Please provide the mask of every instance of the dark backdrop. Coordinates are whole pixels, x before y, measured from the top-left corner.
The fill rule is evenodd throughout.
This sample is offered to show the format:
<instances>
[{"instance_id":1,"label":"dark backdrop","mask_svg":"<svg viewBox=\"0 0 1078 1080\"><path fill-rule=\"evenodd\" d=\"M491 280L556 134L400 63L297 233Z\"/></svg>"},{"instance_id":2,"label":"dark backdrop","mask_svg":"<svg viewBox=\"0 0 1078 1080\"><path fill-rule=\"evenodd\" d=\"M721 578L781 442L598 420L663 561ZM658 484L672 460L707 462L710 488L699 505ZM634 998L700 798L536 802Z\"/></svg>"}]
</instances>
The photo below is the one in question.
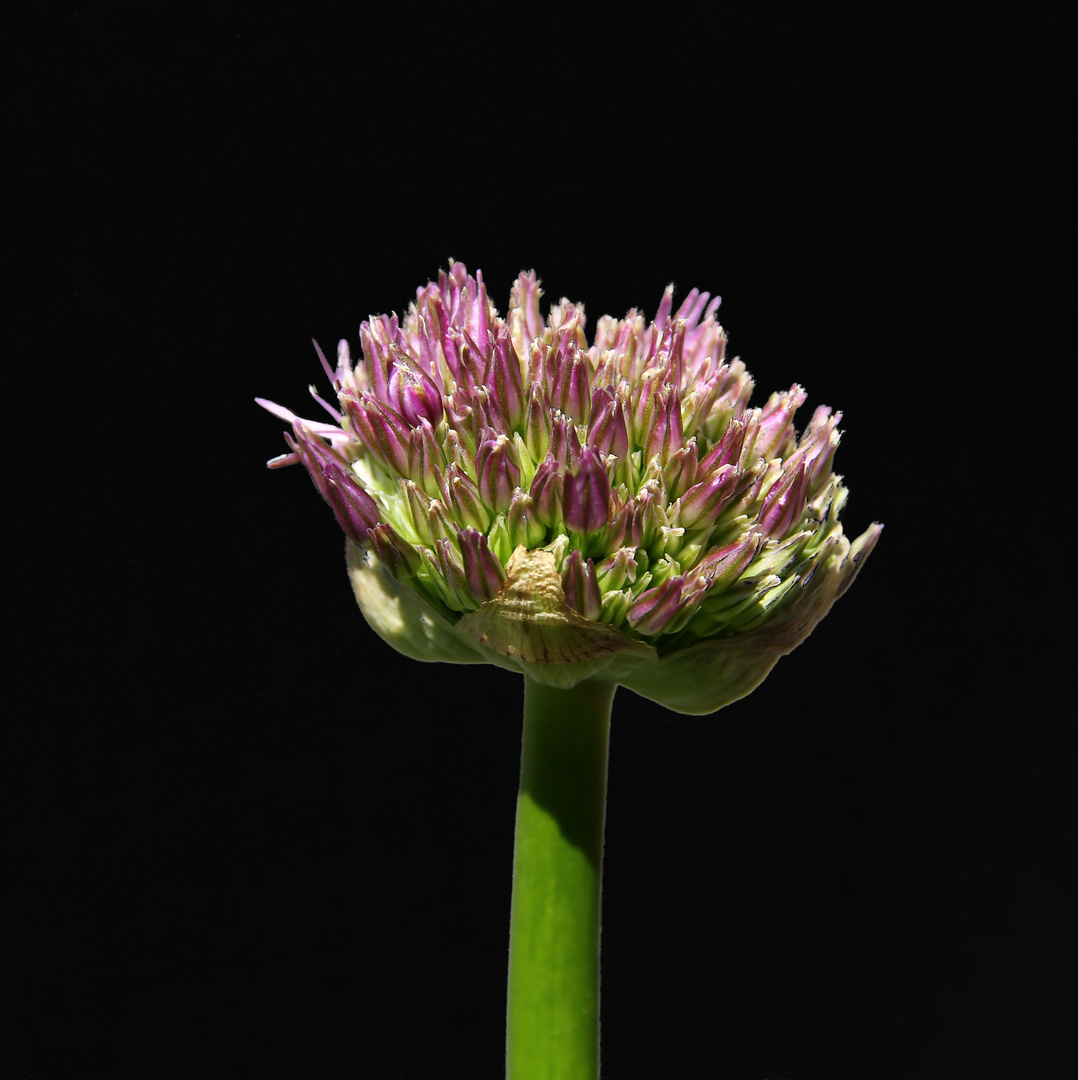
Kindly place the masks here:
<instances>
[{"instance_id":1,"label":"dark backdrop","mask_svg":"<svg viewBox=\"0 0 1078 1080\"><path fill-rule=\"evenodd\" d=\"M1061 635L1044 611L1065 581L1068 386L1057 373L1073 299L1065 285L1061 223L1070 50L1061 20L1041 6L874 9L814 5L699 16L675 7L635 21L619 8L591 21L546 10L328 19L307 6L249 16L157 3L23 12L11 133L14 349L6 368L25 387L9 397L11 671L6 835L4 1076L24 1080L86 1074L201 1080L460 1080L499 1076L522 681L496 669L420 666L395 655L364 625L347 589L339 530L301 471L267 472L283 425L254 406L255 394L307 411L306 384L322 379L310 338L329 350L371 313L399 310L451 256L482 271L501 310L516 272L535 267L548 295L584 301L589 316L655 308L668 281L722 294L721 318L763 395L796 382L846 415L837 466L849 485L848 533L881 519L887 530L861 578L822 626L753 696L710 718L677 717L622 690L615 703L604 890L603 1062L610 1080L907 1080L1073 1076L1073 864L1064 803L1073 780L1068 711L1049 690Z\"/></svg>"}]
</instances>

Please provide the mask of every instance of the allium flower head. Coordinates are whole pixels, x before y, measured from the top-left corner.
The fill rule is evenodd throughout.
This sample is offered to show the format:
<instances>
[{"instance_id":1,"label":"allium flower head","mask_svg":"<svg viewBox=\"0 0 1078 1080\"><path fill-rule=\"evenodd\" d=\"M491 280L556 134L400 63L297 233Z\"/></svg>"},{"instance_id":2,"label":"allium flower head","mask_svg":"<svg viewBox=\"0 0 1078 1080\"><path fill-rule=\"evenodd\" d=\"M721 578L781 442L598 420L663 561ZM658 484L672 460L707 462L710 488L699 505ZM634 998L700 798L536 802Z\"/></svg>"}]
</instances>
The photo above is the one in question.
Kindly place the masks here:
<instances>
[{"instance_id":1,"label":"allium flower head","mask_svg":"<svg viewBox=\"0 0 1078 1080\"><path fill-rule=\"evenodd\" d=\"M333 422L310 422L271 402L259 403L291 424L288 453L269 462L271 467L302 462L348 538L350 574L360 607L375 630L397 649L420 659L496 663L564 687L598 672L681 712L709 712L754 689L778 659L804 639L849 584L883 528L874 524L851 545L838 520L848 493L832 469L842 415L820 405L799 436L793 418L807 395L798 384L750 408L753 382L740 359L726 359L726 335L714 316L720 300L693 289L675 311L669 286L651 322L633 309L623 319L601 316L589 345L583 307L563 299L543 317L535 272L519 275L503 318L489 300L482 277L453 262L423 289L405 314L375 316L360 326L361 361L353 363L347 342L339 343L335 369L317 351L337 399L334 406L312 391Z\"/></svg>"}]
</instances>

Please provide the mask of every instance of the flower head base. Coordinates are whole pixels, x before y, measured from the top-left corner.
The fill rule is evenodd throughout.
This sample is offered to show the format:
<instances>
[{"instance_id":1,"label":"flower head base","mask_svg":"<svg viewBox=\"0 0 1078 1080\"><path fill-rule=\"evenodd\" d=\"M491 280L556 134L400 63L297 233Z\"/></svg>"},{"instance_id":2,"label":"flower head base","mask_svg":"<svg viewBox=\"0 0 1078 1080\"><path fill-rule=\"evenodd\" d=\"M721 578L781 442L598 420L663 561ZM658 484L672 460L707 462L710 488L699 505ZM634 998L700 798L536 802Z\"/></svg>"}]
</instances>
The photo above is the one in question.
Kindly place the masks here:
<instances>
[{"instance_id":1,"label":"flower head base","mask_svg":"<svg viewBox=\"0 0 1078 1080\"><path fill-rule=\"evenodd\" d=\"M725 357L726 335L714 316L720 300L693 289L675 312L669 286L651 323L634 310L621 320L602 316L589 346L582 307L563 300L542 317L535 273L519 275L504 319L489 301L482 277L453 264L420 291L404 319L382 315L361 325L362 361L353 365L347 343L340 342L335 370L318 351L340 408L317 398L334 422L309 422L270 402L259 402L292 425L288 454L270 461L270 467L302 462L349 539L350 572L361 607L374 628L395 647L420 659L500 663L556 685L569 685L598 672L683 712L709 712L753 689L776 661L804 638L850 583L883 528L875 524L851 545L837 520L848 493L831 469L841 414L819 406L799 438L792 419L807 395L798 384L750 409L753 384L742 361Z\"/></svg>"}]
</instances>

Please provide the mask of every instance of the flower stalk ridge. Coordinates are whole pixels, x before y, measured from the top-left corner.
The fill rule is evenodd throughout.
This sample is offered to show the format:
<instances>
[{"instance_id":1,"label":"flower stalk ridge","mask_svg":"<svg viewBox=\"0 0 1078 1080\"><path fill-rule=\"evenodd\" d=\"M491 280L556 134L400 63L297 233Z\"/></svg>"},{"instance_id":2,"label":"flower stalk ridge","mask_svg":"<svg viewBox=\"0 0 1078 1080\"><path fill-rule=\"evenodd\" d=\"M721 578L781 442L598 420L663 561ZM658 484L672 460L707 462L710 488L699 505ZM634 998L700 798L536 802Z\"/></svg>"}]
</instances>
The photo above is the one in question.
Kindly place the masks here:
<instances>
[{"instance_id":1,"label":"flower stalk ridge","mask_svg":"<svg viewBox=\"0 0 1078 1080\"><path fill-rule=\"evenodd\" d=\"M720 299L693 289L675 311L669 286L651 322L634 309L621 319L603 315L589 344L583 307L563 299L543 317L535 272L519 274L504 318L489 301L483 277L454 262L421 290L405 316L375 316L360 326L361 361L353 363L347 341L339 344L335 369L314 345L337 398L335 405L312 393L333 422L305 420L277 404L258 402L291 425L288 453L269 461L270 468L302 463L348 538L350 571L359 604L376 631L397 648L420 659L499 663L552 685L568 686L597 673L684 712L707 712L752 690L778 658L804 638L851 582L883 528L875 523L851 545L838 519L848 494L832 467L842 414L819 405L799 436L793 418L807 395L798 384L750 408L753 382L741 359L726 359L726 334L715 318Z\"/></svg>"}]
</instances>

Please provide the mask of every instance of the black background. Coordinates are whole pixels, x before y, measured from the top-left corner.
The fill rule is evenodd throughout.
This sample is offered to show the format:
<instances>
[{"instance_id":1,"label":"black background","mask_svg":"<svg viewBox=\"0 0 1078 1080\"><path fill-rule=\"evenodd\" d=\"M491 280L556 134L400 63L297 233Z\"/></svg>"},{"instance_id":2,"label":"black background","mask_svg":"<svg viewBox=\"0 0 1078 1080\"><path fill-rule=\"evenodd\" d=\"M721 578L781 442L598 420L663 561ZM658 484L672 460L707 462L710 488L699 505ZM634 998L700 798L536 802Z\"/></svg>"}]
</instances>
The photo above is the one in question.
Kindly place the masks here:
<instances>
[{"instance_id":1,"label":"black background","mask_svg":"<svg viewBox=\"0 0 1078 1080\"><path fill-rule=\"evenodd\" d=\"M1073 47L1062 19L1045 5L873 7L759 5L705 15L675 5L638 19L613 6L587 18L551 8L325 15L309 5L252 14L149 3L22 9L14 67L20 87L9 123L11 313L8 496L10 783L5 790L4 1077L130 1076L192 1080L450 1080L501 1075L510 876L523 684L495 668L422 666L393 654L362 622L343 574L342 537L302 471L267 472L284 425L252 404L258 394L311 415L305 386L322 378L310 338L329 351L371 313L400 310L451 256L482 272L501 311L518 270L536 268L548 297L583 301L589 316L655 308L668 281L722 294L721 319L764 396L795 381L846 415L837 465L852 491L844 522L851 535L880 519L887 529L859 581L817 632L754 695L713 717L679 717L621 690L615 702L604 879L603 1062L609 1080L900 1080L1074 1076L1073 885L1071 710L1054 696L1067 568L1070 384L1061 374L1063 330L1074 319L1062 231Z\"/></svg>"}]
</instances>

